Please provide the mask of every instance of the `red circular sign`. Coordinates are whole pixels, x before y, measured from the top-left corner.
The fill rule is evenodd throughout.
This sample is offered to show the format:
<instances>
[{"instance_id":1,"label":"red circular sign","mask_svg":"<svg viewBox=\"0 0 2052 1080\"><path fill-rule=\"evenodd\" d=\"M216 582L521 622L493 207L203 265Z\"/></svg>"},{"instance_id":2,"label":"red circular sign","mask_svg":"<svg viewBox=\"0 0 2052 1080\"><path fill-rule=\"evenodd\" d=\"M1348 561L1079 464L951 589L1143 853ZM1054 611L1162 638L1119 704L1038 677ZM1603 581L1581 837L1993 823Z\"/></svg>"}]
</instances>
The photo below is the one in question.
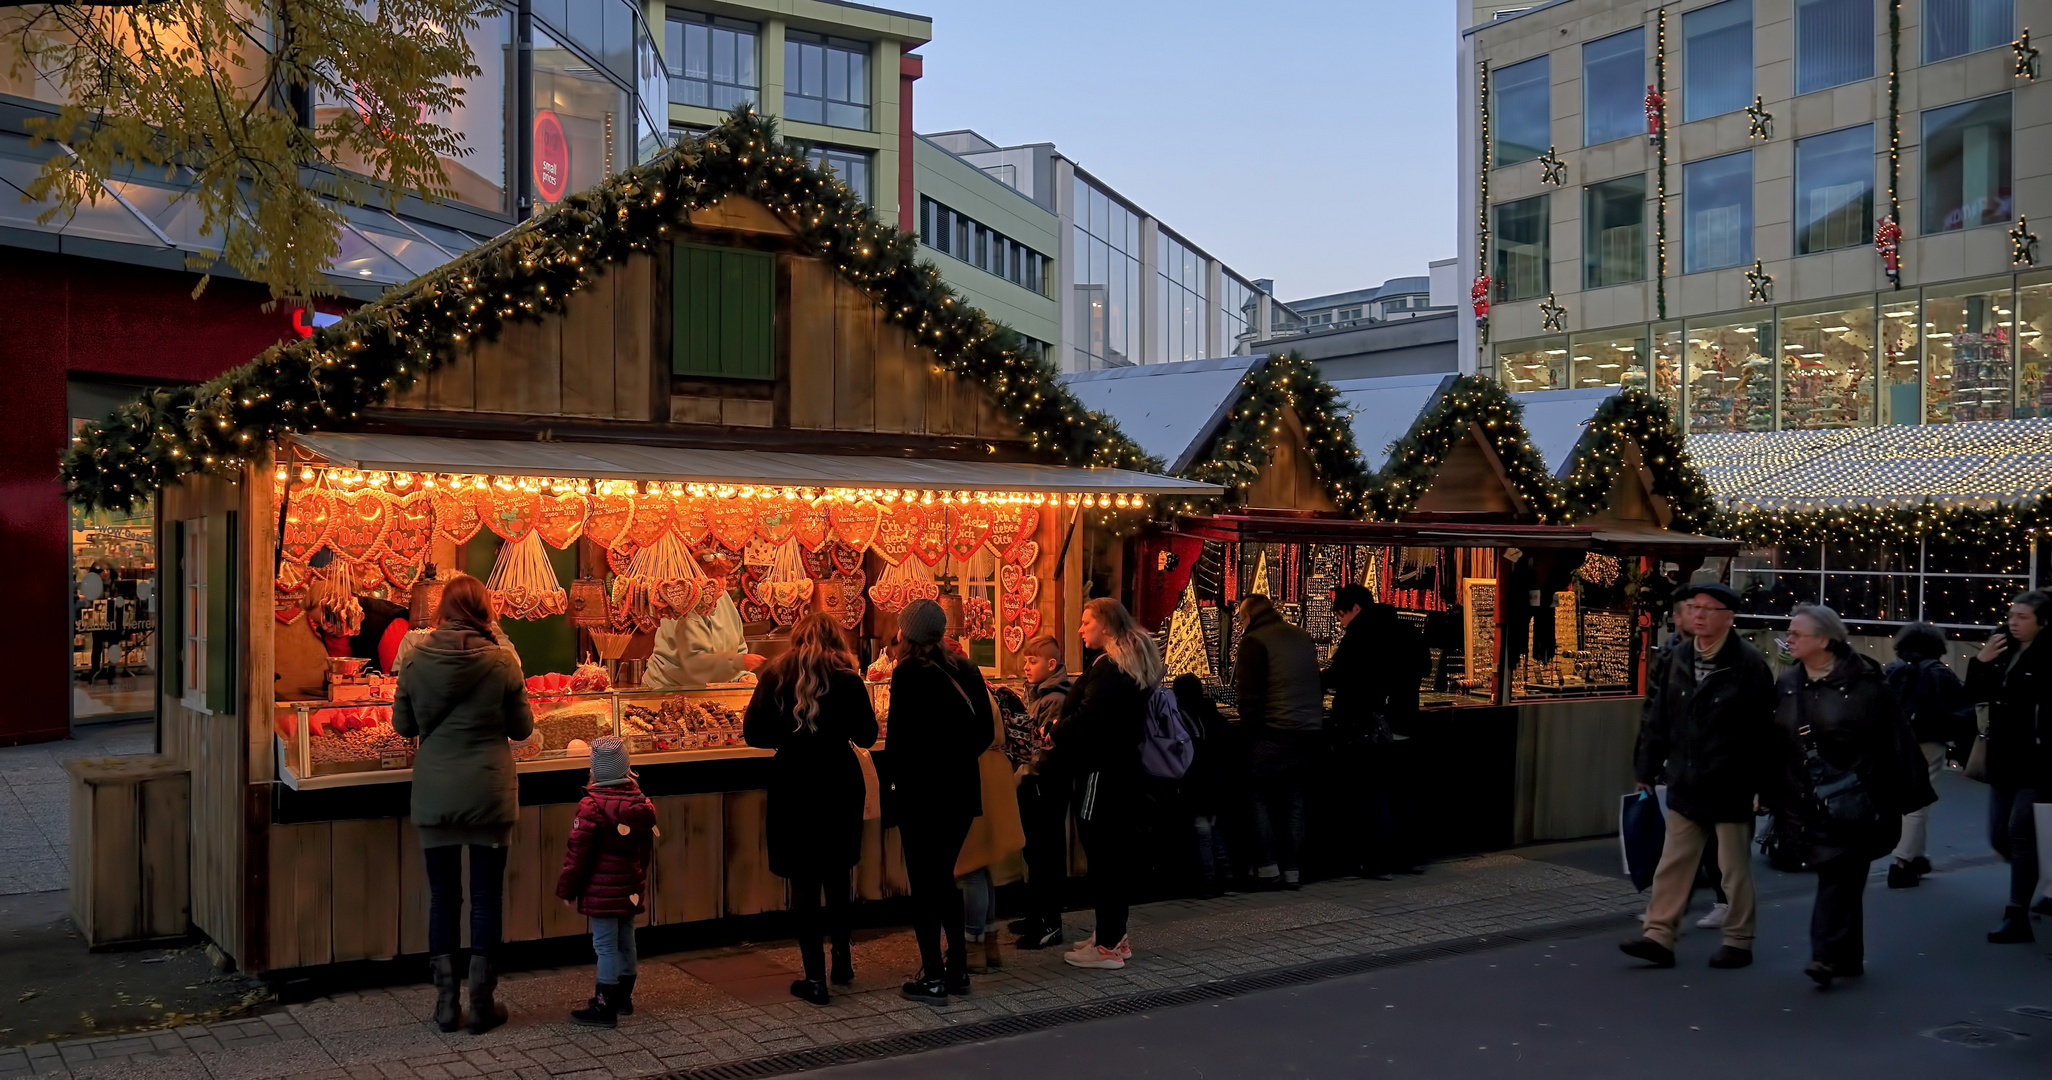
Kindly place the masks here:
<instances>
[{"instance_id":1,"label":"red circular sign","mask_svg":"<svg viewBox=\"0 0 2052 1080\"><path fill-rule=\"evenodd\" d=\"M553 203L561 200L569 188L569 149L566 136L560 120L551 110L541 110L536 113L533 128L533 177L538 193L542 200Z\"/></svg>"}]
</instances>

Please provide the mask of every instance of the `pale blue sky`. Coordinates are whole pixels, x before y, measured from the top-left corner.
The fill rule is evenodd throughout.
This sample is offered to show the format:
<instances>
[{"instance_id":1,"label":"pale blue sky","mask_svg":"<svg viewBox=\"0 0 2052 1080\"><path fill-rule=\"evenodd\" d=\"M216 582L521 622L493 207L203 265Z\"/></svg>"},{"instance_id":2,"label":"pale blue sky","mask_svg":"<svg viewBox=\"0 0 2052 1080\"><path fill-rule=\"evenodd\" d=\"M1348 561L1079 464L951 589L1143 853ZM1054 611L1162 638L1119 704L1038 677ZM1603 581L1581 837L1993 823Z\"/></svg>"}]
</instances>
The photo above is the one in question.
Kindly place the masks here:
<instances>
[{"instance_id":1,"label":"pale blue sky","mask_svg":"<svg viewBox=\"0 0 2052 1080\"><path fill-rule=\"evenodd\" d=\"M920 132L972 127L1000 145L1047 141L1213 255L1249 277L1273 277L1284 300L1377 285L1389 277L1426 273L1427 262L1456 255L1455 11L1447 0L1186 0L893 0L885 5L929 15L935 40L919 50L927 62L915 96L915 125Z\"/></svg>"}]
</instances>

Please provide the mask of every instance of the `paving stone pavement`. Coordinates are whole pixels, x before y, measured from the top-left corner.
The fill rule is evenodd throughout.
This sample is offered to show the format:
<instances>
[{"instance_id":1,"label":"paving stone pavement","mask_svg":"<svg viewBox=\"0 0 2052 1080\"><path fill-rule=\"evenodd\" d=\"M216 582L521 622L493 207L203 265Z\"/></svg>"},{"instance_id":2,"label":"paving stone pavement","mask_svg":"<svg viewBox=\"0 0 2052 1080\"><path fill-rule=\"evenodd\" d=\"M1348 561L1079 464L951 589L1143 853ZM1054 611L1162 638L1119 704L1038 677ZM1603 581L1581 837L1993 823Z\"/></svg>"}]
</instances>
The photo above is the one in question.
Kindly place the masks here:
<instances>
[{"instance_id":1,"label":"paving stone pavement","mask_svg":"<svg viewBox=\"0 0 2052 1080\"><path fill-rule=\"evenodd\" d=\"M527 1080L611 1080L996 1018L1335 958L1640 910L1642 900L1622 878L1502 853L1435 864L1425 876L1384 883L1351 878L1313 884L1300 891L1172 901L1136 907L1130 928L1137 958L1120 972L1079 971L1062 964L1058 951L1005 951L1003 971L974 979L975 993L938 1008L902 999L896 987L919 963L906 930L857 939L855 984L822 1009L789 998L780 991L800 966L790 943L649 957L641 960L636 1013L611 1031L568 1023L565 1013L591 992L591 966L509 974L499 988L514 1017L507 1026L481 1037L442 1034L431 1027L432 989L424 985L354 991L210 1026L0 1049L0 1079L43 1075L118 1080L246 1080L287 1076L313 1080L397 1080L516 1075ZM1069 915L1071 941L1087 928L1088 913Z\"/></svg>"},{"instance_id":2,"label":"paving stone pavement","mask_svg":"<svg viewBox=\"0 0 2052 1080\"><path fill-rule=\"evenodd\" d=\"M154 746L154 724L150 721L90 725L80 728L74 738L0 749L0 896L60 890L69 887L69 780L62 763L70 759L151 752Z\"/></svg>"}]
</instances>

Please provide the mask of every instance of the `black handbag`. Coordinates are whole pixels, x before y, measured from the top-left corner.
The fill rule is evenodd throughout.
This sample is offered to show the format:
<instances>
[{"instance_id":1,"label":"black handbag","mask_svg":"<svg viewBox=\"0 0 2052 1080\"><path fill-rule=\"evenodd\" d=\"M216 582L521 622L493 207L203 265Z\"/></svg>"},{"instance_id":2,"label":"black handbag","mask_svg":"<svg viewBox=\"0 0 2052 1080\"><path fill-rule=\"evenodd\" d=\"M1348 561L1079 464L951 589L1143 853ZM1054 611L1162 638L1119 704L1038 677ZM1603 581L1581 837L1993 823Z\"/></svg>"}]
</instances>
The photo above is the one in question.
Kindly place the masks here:
<instances>
[{"instance_id":1,"label":"black handbag","mask_svg":"<svg viewBox=\"0 0 2052 1080\"><path fill-rule=\"evenodd\" d=\"M1811 807L1819 824L1834 832L1848 826L1870 825L1881 820L1878 808L1866 786L1855 770L1838 768L1825 760L1818 750L1811 727L1805 723L1798 730L1805 751L1805 768L1810 790Z\"/></svg>"}]
</instances>

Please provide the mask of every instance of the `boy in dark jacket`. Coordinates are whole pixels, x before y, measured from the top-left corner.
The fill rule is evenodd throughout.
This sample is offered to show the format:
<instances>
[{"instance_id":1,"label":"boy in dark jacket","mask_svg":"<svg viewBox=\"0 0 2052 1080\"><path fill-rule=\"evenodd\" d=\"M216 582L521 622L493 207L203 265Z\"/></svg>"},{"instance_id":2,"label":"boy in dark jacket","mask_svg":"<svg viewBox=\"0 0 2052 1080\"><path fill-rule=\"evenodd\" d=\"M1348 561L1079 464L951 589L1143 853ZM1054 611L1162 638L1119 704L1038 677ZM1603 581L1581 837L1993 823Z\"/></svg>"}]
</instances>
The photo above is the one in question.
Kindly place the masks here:
<instances>
[{"instance_id":1,"label":"boy in dark jacket","mask_svg":"<svg viewBox=\"0 0 2052 1080\"><path fill-rule=\"evenodd\" d=\"M1028 914L1008 927L1019 936L1016 946L1024 950L1045 948L1063 943L1062 894L1067 875L1068 842L1067 823L1070 787L1067 777L1039 774L1031 763L1020 766L1018 794L1022 824L1026 839ZM1023 696L1032 730L1032 744L1036 754L1049 746L1049 733L1060 717L1072 684L1066 672L1061 642L1050 635L1039 635L1025 642L1021 652L1025 684Z\"/></svg>"},{"instance_id":2,"label":"boy in dark jacket","mask_svg":"<svg viewBox=\"0 0 2052 1080\"><path fill-rule=\"evenodd\" d=\"M585 1008L573 1011L570 1019L581 1024L612 1027L619 1016L633 1014L632 993L636 978L635 918L644 911L653 844L657 834L654 806L638 788L625 745L617 736L602 736L591 743L591 782L579 806L556 891L559 898L589 918L597 964L597 988Z\"/></svg>"}]
</instances>

